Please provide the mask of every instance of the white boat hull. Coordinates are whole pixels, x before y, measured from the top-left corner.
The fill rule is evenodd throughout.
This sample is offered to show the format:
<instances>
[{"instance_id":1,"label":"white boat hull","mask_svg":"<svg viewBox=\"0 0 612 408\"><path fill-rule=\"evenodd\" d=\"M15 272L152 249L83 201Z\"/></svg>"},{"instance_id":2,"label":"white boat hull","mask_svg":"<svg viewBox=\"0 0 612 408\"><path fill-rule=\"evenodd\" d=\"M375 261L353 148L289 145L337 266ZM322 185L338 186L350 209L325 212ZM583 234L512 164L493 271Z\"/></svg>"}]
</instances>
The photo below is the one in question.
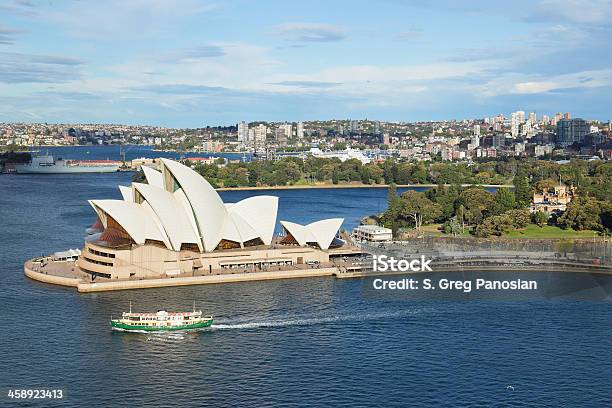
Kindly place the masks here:
<instances>
[{"instance_id":1,"label":"white boat hull","mask_svg":"<svg viewBox=\"0 0 612 408\"><path fill-rule=\"evenodd\" d=\"M75 166L64 166L60 165L46 166L16 165L15 168L16 173L21 174L64 174L87 173L108 173L117 172L120 167L116 165L100 166L83 166L79 165Z\"/></svg>"}]
</instances>

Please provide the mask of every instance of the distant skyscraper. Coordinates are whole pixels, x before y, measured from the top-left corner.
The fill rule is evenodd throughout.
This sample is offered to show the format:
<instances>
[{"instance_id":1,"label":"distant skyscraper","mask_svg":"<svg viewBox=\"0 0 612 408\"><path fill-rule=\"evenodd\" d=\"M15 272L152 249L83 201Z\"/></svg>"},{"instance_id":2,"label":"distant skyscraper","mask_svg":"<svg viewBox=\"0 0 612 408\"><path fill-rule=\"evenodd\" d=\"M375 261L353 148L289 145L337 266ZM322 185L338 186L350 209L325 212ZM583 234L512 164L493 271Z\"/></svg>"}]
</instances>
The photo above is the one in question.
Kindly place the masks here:
<instances>
[{"instance_id":1,"label":"distant skyscraper","mask_svg":"<svg viewBox=\"0 0 612 408\"><path fill-rule=\"evenodd\" d=\"M298 122L297 125L296 136L298 140L302 140L304 137L304 126L303 122Z\"/></svg>"},{"instance_id":2,"label":"distant skyscraper","mask_svg":"<svg viewBox=\"0 0 612 408\"><path fill-rule=\"evenodd\" d=\"M479 124L475 124L473 127L473 135L477 137L481 136L480 135L480 131L481 129Z\"/></svg>"},{"instance_id":3,"label":"distant skyscraper","mask_svg":"<svg viewBox=\"0 0 612 408\"><path fill-rule=\"evenodd\" d=\"M521 135L529 137L535 136L535 132L533 126L533 122L530 121L532 120L527 120L521 127Z\"/></svg>"},{"instance_id":4,"label":"distant skyscraper","mask_svg":"<svg viewBox=\"0 0 612 408\"><path fill-rule=\"evenodd\" d=\"M267 127L263 124L259 124L254 128L253 137L253 141L255 145L256 148L259 148L264 147L266 140L267 131Z\"/></svg>"},{"instance_id":5,"label":"distant skyscraper","mask_svg":"<svg viewBox=\"0 0 612 408\"><path fill-rule=\"evenodd\" d=\"M358 130L359 126L359 122L356 120L352 120L351 119L350 124L351 133L356 133Z\"/></svg>"},{"instance_id":6,"label":"distant skyscraper","mask_svg":"<svg viewBox=\"0 0 612 408\"><path fill-rule=\"evenodd\" d=\"M557 128L556 143L560 146L565 147L577 142L583 142L590 129L588 124L585 120L576 118L577 119L561 119L557 124Z\"/></svg>"},{"instance_id":7,"label":"distant skyscraper","mask_svg":"<svg viewBox=\"0 0 612 408\"><path fill-rule=\"evenodd\" d=\"M513 138L515 138L519 136L520 132L520 125L525 122L525 112L523 111L517 111L512 113L511 118L511 133Z\"/></svg>"},{"instance_id":8,"label":"distant skyscraper","mask_svg":"<svg viewBox=\"0 0 612 408\"><path fill-rule=\"evenodd\" d=\"M480 146L480 140L479 136L475 135L471 138L471 140L470 145L471 143L472 148L476 148Z\"/></svg>"},{"instance_id":9,"label":"distant skyscraper","mask_svg":"<svg viewBox=\"0 0 612 408\"><path fill-rule=\"evenodd\" d=\"M391 142L390 135L388 133L384 133L383 136L382 140L383 144L388 145L386 146L391 146Z\"/></svg>"},{"instance_id":10,"label":"distant skyscraper","mask_svg":"<svg viewBox=\"0 0 612 408\"><path fill-rule=\"evenodd\" d=\"M536 122L536 113L534 112L529 112L528 117L528 121L535 125Z\"/></svg>"},{"instance_id":11,"label":"distant skyscraper","mask_svg":"<svg viewBox=\"0 0 612 408\"><path fill-rule=\"evenodd\" d=\"M284 129L280 127L276 129L275 134L275 139L277 143L278 146L286 146L287 144L287 136Z\"/></svg>"},{"instance_id":12,"label":"distant skyscraper","mask_svg":"<svg viewBox=\"0 0 612 408\"><path fill-rule=\"evenodd\" d=\"M286 123L278 126L275 133L275 138L278 144L282 146L284 146L287 144L287 140L292 137L292 124Z\"/></svg>"},{"instance_id":13,"label":"distant skyscraper","mask_svg":"<svg viewBox=\"0 0 612 408\"><path fill-rule=\"evenodd\" d=\"M501 133L496 133L498 134L494 134L492 138L492 146L497 149L505 146L505 135Z\"/></svg>"},{"instance_id":14,"label":"distant skyscraper","mask_svg":"<svg viewBox=\"0 0 612 408\"><path fill-rule=\"evenodd\" d=\"M550 121L549 116L547 115L543 115L542 118L542 122L544 125L548 125Z\"/></svg>"},{"instance_id":15,"label":"distant skyscraper","mask_svg":"<svg viewBox=\"0 0 612 408\"><path fill-rule=\"evenodd\" d=\"M374 124L374 134L380 134L380 121L375 121Z\"/></svg>"},{"instance_id":16,"label":"distant skyscraper","mask_svg":"<svg viewBox=\"0 0 612 408\"><path fill-rule=\"evenodd\" d=\"M242 121L237 124L238 132L237 130L238 136L238 142L241 143L246 144L248 141L248 132L249 134L248 124L244 121Z\"/></svg>"},{"instance_id":17,"label":"distant skyscraper","mask_svg":"<svg viewBox=\"0 0 612 408\"><path fill-rule=\"evenodd\" d=\"M564 119L570 119L570 113L568 112L567 111L564 115Z\"/></svg>"}]
</instances>

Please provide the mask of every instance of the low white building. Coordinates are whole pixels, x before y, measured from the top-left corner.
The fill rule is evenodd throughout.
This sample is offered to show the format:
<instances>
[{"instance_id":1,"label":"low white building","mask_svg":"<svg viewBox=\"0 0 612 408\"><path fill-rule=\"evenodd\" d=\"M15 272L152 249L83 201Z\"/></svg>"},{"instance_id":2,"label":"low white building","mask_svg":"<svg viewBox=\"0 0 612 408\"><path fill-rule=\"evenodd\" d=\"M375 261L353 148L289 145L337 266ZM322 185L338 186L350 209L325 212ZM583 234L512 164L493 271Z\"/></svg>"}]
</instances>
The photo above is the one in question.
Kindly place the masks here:
<instances>
[{"instance_id":1,"label":"low white building","mask_svg":"<svg viewBox=\"0 0 612 408\"><path fill-rule=\"evenodd\" d=\"M361 225L353 230L353 236L358 240L372 242L387 242L392 240L392 231L391 229L375 225Z\"/></svg>"}]
</instances>

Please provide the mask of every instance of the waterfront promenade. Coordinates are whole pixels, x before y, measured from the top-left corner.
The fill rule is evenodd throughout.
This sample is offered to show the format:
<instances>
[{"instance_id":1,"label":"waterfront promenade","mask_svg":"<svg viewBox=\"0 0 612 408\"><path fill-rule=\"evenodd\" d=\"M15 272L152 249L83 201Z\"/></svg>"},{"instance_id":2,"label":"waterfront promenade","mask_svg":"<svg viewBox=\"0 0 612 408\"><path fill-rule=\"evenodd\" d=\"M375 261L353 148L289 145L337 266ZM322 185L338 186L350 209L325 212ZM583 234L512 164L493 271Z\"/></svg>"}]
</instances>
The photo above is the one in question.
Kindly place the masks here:
<instances>
[{"instance_id":1,"label":"waterfront promenade","mask_svg":"<svg viewBox=\"0 0 612 408\"><path fill-rule=\"evenodd\" d=\"M408 272L377 272L372 270L369 261L358 262L334 262L316 265L296 265L280 267L263 271L217 271L210 274L167 276L143 279L115 280L99 278L94 282L88 274L81 271L71 262L55 262L48 258L39 258L25 263L24 272L28 278L46 283L76 288L80 292L93 292L165 287L257 281L316 277L357 278L385 275L406 274ZM558 258L550 254L503 253L482 253L455 254L435 258L431 265L434 272L502 271L525 272L579 272L612 275L612 266L594 264L587 259Z\"/></svg>"},{"instance_id":2,"label":"waterfront promenade","mask_svg":"<svg viewBox=\"0 0 612 408\"><path fill-rule=\"evenodd\" d=\"M360 266L341 262L312 265L295 265L273 268L262 271L215 271L209 274L184 274L170 277L165 275L153 278L138 279L115 280L99 278L92 282L91 276L79 270L74 261L53 261L47 257L27 261L24 265L24 274L31 279L46 283L76 288L80 292L90 292L182 286L240 282L330 276L336 275L341 271L353 271Z\"/></svg>"}]
</instances>

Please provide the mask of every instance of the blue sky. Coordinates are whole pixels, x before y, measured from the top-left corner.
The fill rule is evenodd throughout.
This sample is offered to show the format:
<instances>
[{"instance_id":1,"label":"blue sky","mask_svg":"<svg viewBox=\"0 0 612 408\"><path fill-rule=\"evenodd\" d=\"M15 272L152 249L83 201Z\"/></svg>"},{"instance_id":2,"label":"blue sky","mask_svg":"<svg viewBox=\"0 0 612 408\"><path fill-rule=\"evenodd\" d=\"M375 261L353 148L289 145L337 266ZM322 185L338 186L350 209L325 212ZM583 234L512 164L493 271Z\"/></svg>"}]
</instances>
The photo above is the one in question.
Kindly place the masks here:
<instances>
[{"instance_id":1,"label":"blue sky","mask_svg":"<svg viewBox=\"0 0 612 408\"><path fill-rule=\"evenodd\" d=\"M612 1L551 0L502 2L486 1L298 1L100 0L96 1L0 0L0 121L145 124L182 127L231 124L241 120L288 121L343 118L406 121L475 118L518 110L535 111L539 114L570 111L575 116L606 121L612 118Z\"/></svg>"}]
</instances>

